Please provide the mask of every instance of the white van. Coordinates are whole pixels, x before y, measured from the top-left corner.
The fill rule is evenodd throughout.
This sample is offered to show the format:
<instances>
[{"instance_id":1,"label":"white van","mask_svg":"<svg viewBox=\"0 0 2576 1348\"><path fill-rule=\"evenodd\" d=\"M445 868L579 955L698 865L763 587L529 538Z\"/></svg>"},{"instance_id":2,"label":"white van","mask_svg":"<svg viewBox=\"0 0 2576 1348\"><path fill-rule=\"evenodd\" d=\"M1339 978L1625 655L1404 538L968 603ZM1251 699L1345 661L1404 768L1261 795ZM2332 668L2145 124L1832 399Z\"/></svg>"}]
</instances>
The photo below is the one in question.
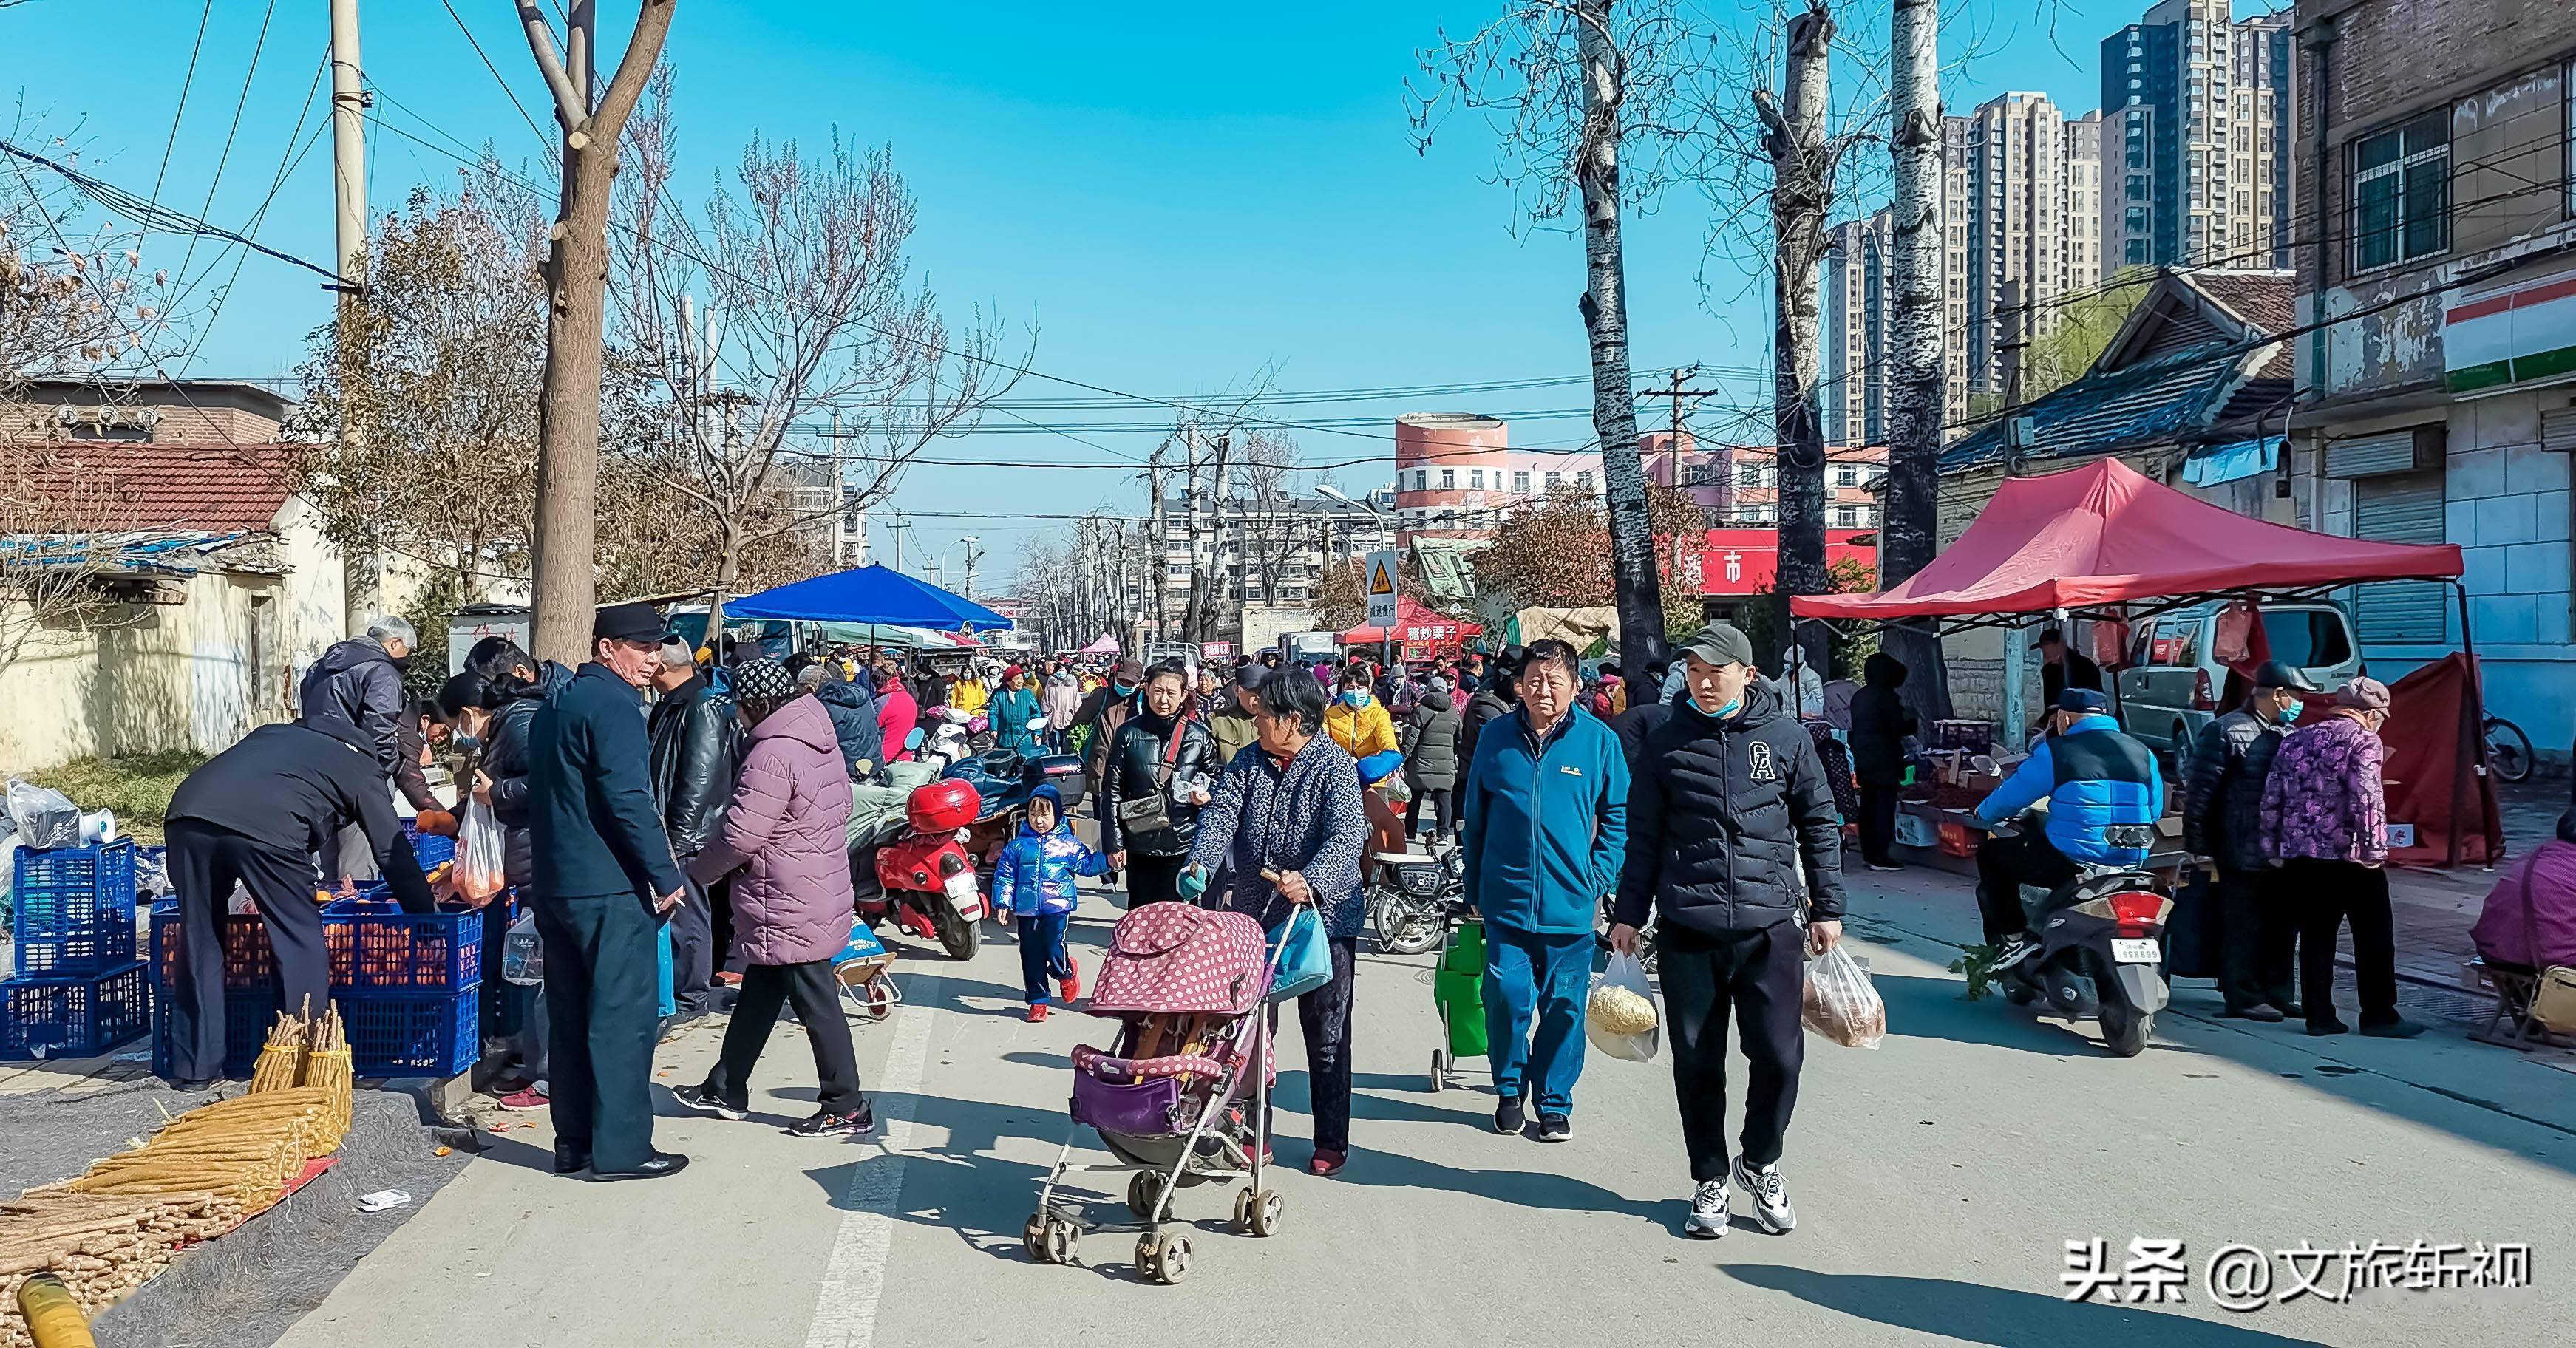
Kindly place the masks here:
<instances>
[{"instance_id":1,"label":"white van","mask_svg":"<svg viewBox=\"0 0 2576 1348\"><path fill-rule=\"evenodd\" d=\"M2195 743L2200 732L2230 701L2232 671L2216 657L2216 626L2229 601L2212 601L2136 623L2127 668L2117 673L2117 707L2124 729L2149 746L2178 760ZM2363 659L2349 614L2339 605L2325 600L2267 605L2260 611L2271 657L2301 668L2320 689L2331 689L2363 672Z\"/></svg>"}]
</instances>

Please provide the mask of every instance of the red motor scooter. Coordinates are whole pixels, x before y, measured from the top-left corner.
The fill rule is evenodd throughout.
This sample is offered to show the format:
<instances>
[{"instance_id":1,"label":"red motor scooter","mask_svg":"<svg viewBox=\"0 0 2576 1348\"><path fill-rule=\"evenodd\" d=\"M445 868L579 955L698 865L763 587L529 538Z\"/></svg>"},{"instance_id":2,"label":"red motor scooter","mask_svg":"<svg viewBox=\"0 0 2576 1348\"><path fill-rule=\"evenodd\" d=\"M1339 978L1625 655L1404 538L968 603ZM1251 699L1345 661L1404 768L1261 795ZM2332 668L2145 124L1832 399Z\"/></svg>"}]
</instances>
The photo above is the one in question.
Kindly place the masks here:
<instances>
[{"instance_id":1,"label":"red motor scooter","mask_svg":"<svg viewBox=\"0 0 2576 1348\"><path fill-rule=\"evenodd\" d=\"M876 892L856 894L858 912L872 927L889 916L902 929L924 940L935 940L951 958L970 959L980 943L980 921L988 909L977 880L974 860L963 845L966 828L980 811L980 797L972 783L949 778L915 787L907 801L903 831L879 844L872 861Z\"/></svg>"}]
</instances>

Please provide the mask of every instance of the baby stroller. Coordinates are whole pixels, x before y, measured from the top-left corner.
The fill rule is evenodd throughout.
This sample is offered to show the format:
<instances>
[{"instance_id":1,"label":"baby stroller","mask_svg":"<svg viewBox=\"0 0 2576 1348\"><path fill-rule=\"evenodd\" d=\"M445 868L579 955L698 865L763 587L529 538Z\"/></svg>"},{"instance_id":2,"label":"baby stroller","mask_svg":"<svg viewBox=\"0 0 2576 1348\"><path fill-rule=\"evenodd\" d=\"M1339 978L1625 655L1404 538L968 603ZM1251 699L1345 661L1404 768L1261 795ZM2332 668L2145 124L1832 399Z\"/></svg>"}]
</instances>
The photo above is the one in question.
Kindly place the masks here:
<instances>
[{"instance_id":1,"label":"baby stroller","mask_svg":"<svg viewBox=\"0 0 2576 1348\"><path fill-rule=\"evenodd\" d=\"M1166 1228L1177 1188L1241 1179L1234 1206L1235 1224L1252 1235L1268 1237L1280 1228L1283 1198L1264 1184L1272 1041L1263 1005L1276 968L1262 926L1245 914L1160 902L1130 911L1116 925L1087 1011L1122 1022L1112 1052L1084 1045L1073 1050L1072 1127L1024 1231L1024 1246L1041 1263L1071 1263L1082 1231L1137 1229L1136 1266L1155 1282L1177 1284L1187 1273L1191 1246L1185 1231ZM1082 1200L1057 1197L1065 1175L1077 1172L1132 1172L1125 1196L1133 1224L1086 1219ZM1115 1164L1072 1163L1075 1138L1085 1125L1096 1130Z\"/></svg>"}]
</instances>

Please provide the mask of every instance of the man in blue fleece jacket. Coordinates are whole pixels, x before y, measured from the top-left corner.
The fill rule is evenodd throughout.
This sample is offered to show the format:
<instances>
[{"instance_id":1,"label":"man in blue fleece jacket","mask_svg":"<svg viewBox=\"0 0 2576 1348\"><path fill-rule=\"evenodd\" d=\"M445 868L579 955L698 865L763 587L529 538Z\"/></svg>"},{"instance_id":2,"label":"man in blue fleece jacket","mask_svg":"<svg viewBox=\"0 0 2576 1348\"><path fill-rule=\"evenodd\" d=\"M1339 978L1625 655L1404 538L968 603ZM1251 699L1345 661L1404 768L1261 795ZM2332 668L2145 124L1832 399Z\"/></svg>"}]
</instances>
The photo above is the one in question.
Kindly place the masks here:
<instances>
[{"instance_id":1,"label":"man in blue fleece jacket","mask_svg":"<svg viewBox=\"0 0 2576 1348\"><path fill-rule=\"evenodd\" d=\"M1561 640L1531 644L1520 677L1520 708L1479 735L1460 801L1460 824L1465 854L1465 900L1483 916L1487 931L1485 990L1492 1070L1498 1096L1497 1131L1517 1134L1526 1124L1525 1092L1536 1094L1539 1141L1570 1139L1571 1092L1581 1071L1585 1046L1581 1031L1599 900L1615 886L1624 854L1629 770L1618 739L1605 723L1574 705L1580 677L1577 653Z\"/></svg>"}]
</instances>

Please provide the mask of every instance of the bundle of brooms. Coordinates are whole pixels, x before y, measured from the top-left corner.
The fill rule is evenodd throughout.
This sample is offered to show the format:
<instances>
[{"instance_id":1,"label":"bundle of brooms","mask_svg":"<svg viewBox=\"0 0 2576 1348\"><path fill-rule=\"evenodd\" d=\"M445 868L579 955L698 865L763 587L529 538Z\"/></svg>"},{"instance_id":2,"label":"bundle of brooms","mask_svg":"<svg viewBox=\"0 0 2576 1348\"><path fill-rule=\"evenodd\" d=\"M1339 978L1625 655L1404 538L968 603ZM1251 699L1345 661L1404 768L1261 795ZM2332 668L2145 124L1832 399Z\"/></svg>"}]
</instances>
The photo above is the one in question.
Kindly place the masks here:
<instances>
[{"instance_id":1,"label":"bundle of brooms","mask_svg":"<svg viewBox=\"0 0 2576 1348\"><path fill-rule=\"evenodd\" d=\"M282 1014L256 1066L249 1094L208 1104L173 1118L141 1145L96 1162L79 1178L30 1190L15 1202L0 1204L0 1348L19 1348L29 1342L15 1299L16 1288L30 1273L51 1272L63 1278L86 1314L118 1300L165 1267L177 1246L220 1235L279 1201L312 1159L335 1152L349 1127L353 1102L350 1051L335 1007L314 1022Z\"/></svg>"},{"instance_id":2,"label":"bundle of brooms","mask_svg":"<svg viewBox=\"0 0 2576 1348\"><path fill-rule=\"evenodd\" d=\"M180 1246L222 1234L243 1219L242 1206L227 1196L201 1191L139 1195L94 1195L66 1192L35 1193L0 1205L0 1348L21 1348L31 1342L17 1304L18 1288L31 1273L50 1272L62 1279L86 1316L118 1300L160 1271Z\"/></svg>"}]
</instances>

